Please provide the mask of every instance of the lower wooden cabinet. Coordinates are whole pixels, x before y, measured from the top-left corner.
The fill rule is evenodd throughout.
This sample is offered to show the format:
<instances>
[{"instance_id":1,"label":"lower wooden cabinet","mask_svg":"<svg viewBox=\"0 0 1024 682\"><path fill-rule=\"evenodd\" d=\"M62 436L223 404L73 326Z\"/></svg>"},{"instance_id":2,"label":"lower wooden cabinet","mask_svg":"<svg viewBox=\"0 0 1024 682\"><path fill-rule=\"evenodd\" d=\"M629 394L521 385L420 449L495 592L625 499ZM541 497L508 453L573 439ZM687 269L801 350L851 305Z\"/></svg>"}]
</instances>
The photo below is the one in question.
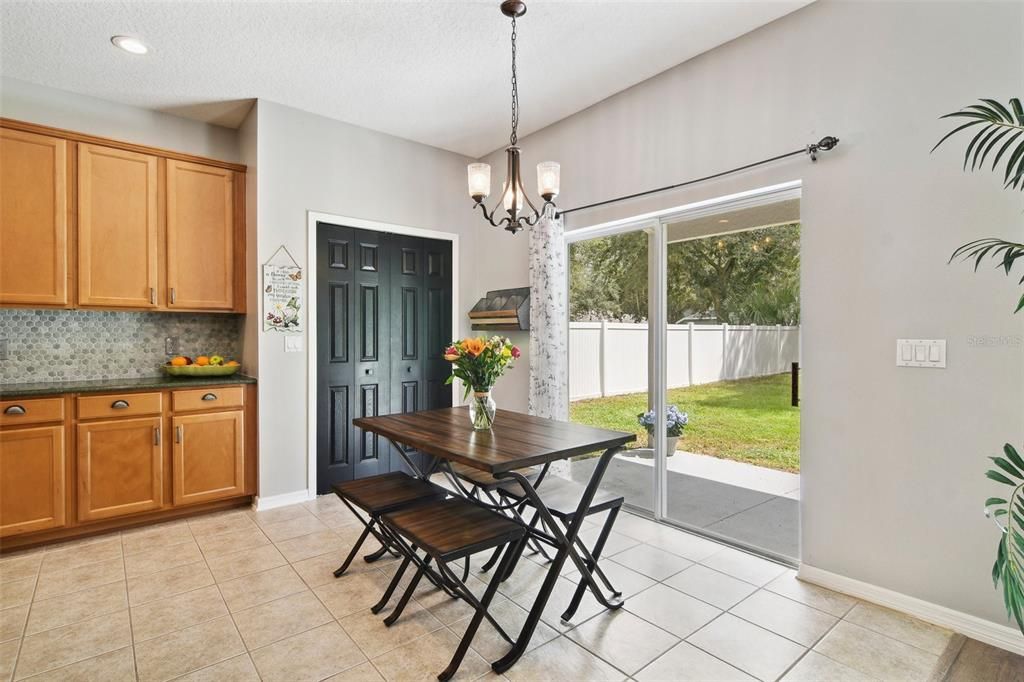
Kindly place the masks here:
<instances>
[{"instance_id":1,"label":"lower wooden cabinet","mask_svg":"<svg viewBox=\"0 0 1024 682\"><path fill-rule=\"evenodd\" d=\"M211 501L245 494L245 452L244 419L242 410L175 416L172 421L174 436L172 465L173 473L173 504L180 505Z\"/></svg>"},{"instance_id":2,"label":"lower wooden cabinet","mask_svg":"<svg viewBox=\"0 0 1024 682\"><path fill-rule=\"evenodd\" d=\"M61 527L65 522L65 455L64 426L59 425L12 429L0 431L0 538L8 536Z\"/></svg>"},{"instance_id":3,"label":"lower wooden cabinet","mask_svg":"<svg viewBox=\"0 0 1024 682\"><path fill-rule=\"evenodd\" d=\"M80 521L101 519L159 509L163 500L163 462L161 442L161 417L150 417L98 421L79 424L77 441L78 517Z\"/></svg>"}]
</instances>

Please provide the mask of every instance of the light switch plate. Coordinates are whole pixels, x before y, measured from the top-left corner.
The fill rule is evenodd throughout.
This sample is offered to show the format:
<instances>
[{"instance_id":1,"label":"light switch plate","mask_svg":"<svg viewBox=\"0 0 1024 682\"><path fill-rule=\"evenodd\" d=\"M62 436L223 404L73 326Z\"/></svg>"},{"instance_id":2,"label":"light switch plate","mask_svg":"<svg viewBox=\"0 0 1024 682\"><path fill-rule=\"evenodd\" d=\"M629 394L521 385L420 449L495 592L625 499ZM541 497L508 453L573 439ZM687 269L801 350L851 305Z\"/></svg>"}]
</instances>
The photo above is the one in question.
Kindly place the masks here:
<instances>
[{"instance_id":1,"label":"light switch plate","mask_svg":"<svg viewBox=\"0 0 1024 682\"><path fill-rule=\"evenodd\" d=\"M303 349L303 337L300 335L288 335L284 337L285 352L301 352Z\"/></svg>"},{"instance_id":2,"label":"light switch plate","mask_svg":"<svg viewBox=\"0 0 1024 682\"><path fill-rule=\"evenodd\" d=\"M946 340L942 339L937 340L917 339L898 339L896 347L896 366L935 368L946 368Z\"/></svg>"}]
</instances>

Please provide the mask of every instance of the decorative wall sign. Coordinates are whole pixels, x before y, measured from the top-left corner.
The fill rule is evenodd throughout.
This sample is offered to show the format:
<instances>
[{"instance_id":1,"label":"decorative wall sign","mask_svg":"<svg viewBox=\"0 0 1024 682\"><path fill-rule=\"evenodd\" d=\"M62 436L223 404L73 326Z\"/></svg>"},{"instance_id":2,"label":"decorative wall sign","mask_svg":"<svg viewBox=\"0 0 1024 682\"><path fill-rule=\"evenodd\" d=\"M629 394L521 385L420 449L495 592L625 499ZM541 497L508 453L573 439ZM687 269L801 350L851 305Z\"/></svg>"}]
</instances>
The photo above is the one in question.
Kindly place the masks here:
<instances>
[{"instance_id":1,"label":"decorative wall sign","mask_svg":"<svg viewBox=\"0 0 1024 682\"><path fill-rule=\"evenodd\" d=\"M272 255L271 260L283 249L293 263L289 265L278 265L267 263L263 264L263 331L275 330L283 333L302 334L301 315L304 286L302 280L302 269L283 245Z\"/></svg>"}]
</instances>

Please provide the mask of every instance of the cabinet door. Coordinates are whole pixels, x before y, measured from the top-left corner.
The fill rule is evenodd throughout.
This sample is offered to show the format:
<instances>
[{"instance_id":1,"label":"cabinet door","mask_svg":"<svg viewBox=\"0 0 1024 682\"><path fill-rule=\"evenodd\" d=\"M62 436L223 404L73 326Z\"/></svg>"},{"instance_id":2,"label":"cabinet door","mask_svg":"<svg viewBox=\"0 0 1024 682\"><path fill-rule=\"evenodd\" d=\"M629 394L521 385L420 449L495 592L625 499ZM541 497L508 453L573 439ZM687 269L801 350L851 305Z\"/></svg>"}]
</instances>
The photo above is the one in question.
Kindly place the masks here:
<instances>
[{"instance_id":1,"label":"cabinet door","mask_svg":"<svg viewBox=\"0 0 1024 682\"><path fill-rule=\"evenodd\" d=\"M157 157L99 146L82 144L79 148L78 183L78 232L79 304L85 306L157 308L159 222L158 207Z\"/></svg>"},{"instance_id":2,"label":"cabinet door","mask_svg":"<svg viewBox=\"0 0 1024 682\"><path fill-rule=\"evenodd\" d=\"M68 253L67 176L66 141L59 138L0 128L0 227L0 304L64 305L69 304L67 274Z\"/></svg>"},{"instance_id":3,"label":"cabinet door","mask_svg":"<svg viewBox=\"0 0 1024 682\"><path fill-rule=\"evenodd\" d=\"M65 454L63 425L0 431L0 537L60 527L65 524Z\"/></svg>"},{"instance_id":4,"label":"cabinet door","mask_svg":"<svg viewBox=\"0 0 1024 682\"><path fill-rule=\"evenodd\" d=\"M234 240L233 171L179 161L167 160L167 270L168 304L170 308L229 310L234 307L234 281L235 265Z\"/></svg>"},{"instance_id":5,"label":"cabinet door","mask_svg":"<svg viewBox=\"0 0 1024 682\"><path fill-rule=\"evenodd\" d=\"M174 438L173 459L173 501L176 506L244 495L245 489L243 412L239 410L186 416L178 416L173 419Z\"/></svg>"},{"instance_id":6,"label":"cabinet door","mask_svg":"<svg viewBox=\"0 0 1024 682\"><path fill-rule=\"evenodd\" d=\"M159 508L162 504L163 470L160 441L161 418L122 419L78 424L78 519L93 520L135 513Z\"/></svg>"}]
</instances>

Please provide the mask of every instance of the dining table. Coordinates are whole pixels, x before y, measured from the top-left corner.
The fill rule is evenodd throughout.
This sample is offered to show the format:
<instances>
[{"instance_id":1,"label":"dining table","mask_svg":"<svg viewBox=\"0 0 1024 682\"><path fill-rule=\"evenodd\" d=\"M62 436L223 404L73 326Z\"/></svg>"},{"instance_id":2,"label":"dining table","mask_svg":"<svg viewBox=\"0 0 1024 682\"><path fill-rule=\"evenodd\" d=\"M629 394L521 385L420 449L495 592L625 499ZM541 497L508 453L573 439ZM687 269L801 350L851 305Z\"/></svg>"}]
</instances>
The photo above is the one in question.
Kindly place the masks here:
<instances>
[{"instance_id":1,"label":"dining table","mask_svg":"<svg viewBox=\"0 0 1024 682\"><path fill-rule=\"evenodd\" d=\"M606 608L620 608L623 602L615 591L607 597L594 578L596 558L590 555L578 538L584 519L612 458L628 443L636 439L636 434L609 430L499 409L490 430L474 430L466 406L422 411L356 418L352 422L355 427L390 441L414 475L425 480L438 473L447 475L454 489L466 493L451 468L451 463L459 463L489 474L498 480L517 483L543 523L538 525L535 518L527 523L515 505L504 506L501 510L519 520L534 538L543 541L555 550L539 590L520 631L506 655L491 663L497 673L504 673L524 654L567 560L572 561L579 572L581 581ZM583 488L575 513L563 531L546 507L540 493L551 464L595 452L599 458ZM411 449L428 456L420 467L409 455ZM540 476L527 476L523 470L540 466ZM488 507L488 502L477 498L476 502Z\"/></svg>"}]
</instances>

